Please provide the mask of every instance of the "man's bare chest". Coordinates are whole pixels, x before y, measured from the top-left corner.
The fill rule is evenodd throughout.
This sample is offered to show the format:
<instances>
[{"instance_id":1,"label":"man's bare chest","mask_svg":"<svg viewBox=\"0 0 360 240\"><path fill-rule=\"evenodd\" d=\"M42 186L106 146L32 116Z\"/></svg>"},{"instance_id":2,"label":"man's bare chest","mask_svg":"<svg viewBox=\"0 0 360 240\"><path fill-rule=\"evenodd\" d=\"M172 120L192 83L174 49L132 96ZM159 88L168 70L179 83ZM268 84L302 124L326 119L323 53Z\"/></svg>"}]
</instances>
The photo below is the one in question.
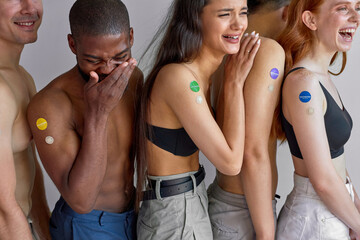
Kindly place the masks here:
<instances>
[{"instance_id":1,"label":"man's bare chest","mask_svg":"<svg viewBox=\"0 0 360 240\"><path fill-rule=\"evenodd\" d=\"M29 143L32 139L32 135L28 124L26 112L27 111L27 107L30 101L31 95L27 82L28 80L23 77L22 75L18 74L8 74L6 77L8 85L11 90L14 103L15 101L16 111L16 116L11 130L12 134L12 148L14 153L22 152L22 151L26 150L29 145Z\"/></svg>"}]
</instances>

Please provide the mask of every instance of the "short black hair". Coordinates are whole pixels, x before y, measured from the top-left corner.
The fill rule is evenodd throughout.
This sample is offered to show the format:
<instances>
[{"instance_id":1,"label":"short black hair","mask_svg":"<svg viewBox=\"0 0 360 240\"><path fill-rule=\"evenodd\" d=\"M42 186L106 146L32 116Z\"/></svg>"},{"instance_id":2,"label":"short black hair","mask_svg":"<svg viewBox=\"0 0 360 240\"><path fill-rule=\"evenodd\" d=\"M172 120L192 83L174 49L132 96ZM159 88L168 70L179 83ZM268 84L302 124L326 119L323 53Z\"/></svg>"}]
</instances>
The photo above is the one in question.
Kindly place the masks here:
<instances>
[{"instance_id":1,"label":"short black hair","mask_svg":"<svg viewBox=\"0 0 360 240\"><path fill-rule=\"evenodd\" d=\"M126 7L121 0L77 0L73 5L70 11L69 17L71 32L75 39L76 38L82 35L98 36L101 35L114 35L124 33L130 33L130 24L128 12Z\"/></svg>"},{"instance_id":2,"label":"short black hair","mask_svg":"<svg viewBox=\"0 0 360 240\"><path fill-rule=\"evenodd\" d=\"M267 10L271 11L276 10L282 7L290 4L291 0L248 0L247 3L249 11L250 14L255 13L260 10L264 8L268 8L265 10Z\"/></svg>"}]
</instances>

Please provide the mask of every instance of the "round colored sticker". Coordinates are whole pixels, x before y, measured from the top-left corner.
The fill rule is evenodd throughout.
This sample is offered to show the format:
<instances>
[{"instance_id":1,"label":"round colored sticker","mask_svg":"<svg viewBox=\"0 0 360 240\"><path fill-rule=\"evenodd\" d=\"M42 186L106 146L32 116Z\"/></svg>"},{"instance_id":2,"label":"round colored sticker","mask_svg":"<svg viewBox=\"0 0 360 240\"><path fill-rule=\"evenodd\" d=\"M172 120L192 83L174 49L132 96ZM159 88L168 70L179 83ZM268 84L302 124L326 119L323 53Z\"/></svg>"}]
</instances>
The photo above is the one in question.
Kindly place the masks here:
<instances>
[{"instance_id":1,"label":"round colored sticker","mask_svg":"<svg viewBox=\"0 0 360 240\"><path fill-rule=\"evenodd\" d=\"M54 138L50 136L48 136L45 138L45 142L50 145L54 143Z\"/></svg>"},{"instance_id":2,"label":"round colored sticker","mask_svg":"<svg viewBox=\"0 0 360 240\"><path fill-rule=\"evenodd\" d=\"M306 103L310 101L311 99L311 95L308 91L304 91L300 93L299 98L301 102Z\"/></svg>"},{"instance_id":3,"label":"round colored sticker","mask_svg":"<svg viewBox=\"0 0 360 240\"><path fill-rule=\"evenodd\" d=\"M273 68L272 70L271 68L270 74L271 78L275 80L276 79L278 78L279 74L279 70L277 68Z\"/></svg>"},{"instance_id":4,"label":"round colored sticker","mask_svg":"<svg viewBox=\"0 0 360 240\"><path fill-rule=\"evenodd\" d=\"M37 118L36 124L39 130L44 130L46 129L48 124L47 125L47 121L43 118L39 118L38 120Z\"/></svg>"},{"instance_id":5,"label":"round colored sticker","mask_svg":"<svg viewBox=\"0 0 360 240\"><path fill-rule=\"evenodd\" d=\"M272 92L273 92L274 88L274 85L269 85L268 88L269 91Z\"/></svg>"},{"instance_id":6,"label":"round colored sticker","mask_svg":"<svg viewBox=\"0 0 360 240\"><path fill-rule=\"evenodd\" d=\"M198 83L196 81L192 81L190 84L190 89L194 92L199 92L200 88Z\"/></svg>"},{"instance_id":7,"label":"round colored sticker","mask_svg":"<svg viewBox=\"0 0 360 240\"><path fill-rule=\"evenodd\" d=\"M314 111L314 108L310 107L307 109L308 116L309 115L313 115Z\"/></svg>"},{"instance_id":8,"label":"round colored sticker","mask_svg":"<svg viewBox=\"0 0 360 240\"><path fill-rule=\"evenodd\" d=\"M197 96L196 101L199 105L200 104L204 101L203 100L202 96Z\"/></svg>"}]
</instances>

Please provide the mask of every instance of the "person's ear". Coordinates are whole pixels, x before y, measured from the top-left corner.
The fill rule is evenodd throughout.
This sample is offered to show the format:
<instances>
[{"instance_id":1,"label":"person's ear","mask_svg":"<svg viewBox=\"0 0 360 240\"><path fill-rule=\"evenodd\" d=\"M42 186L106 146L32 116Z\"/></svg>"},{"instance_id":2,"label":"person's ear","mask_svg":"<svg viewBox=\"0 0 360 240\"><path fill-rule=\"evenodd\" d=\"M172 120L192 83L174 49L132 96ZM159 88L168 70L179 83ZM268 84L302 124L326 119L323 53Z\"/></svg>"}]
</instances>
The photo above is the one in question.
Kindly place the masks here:
<instances>
[{"instance_id":1,"label":"person's ear","mask_svg":"<svg viewBox=\"0 0 360 240\"><path fill-rule=\"evenodd\" d=\"M309 29L314 31L318 29L317 28L315 16L313 13L307 10L303 12L302 16L302 20L303 22Z\"/></svg>"},{"instance_id":2,"label":"person's ear","mask_svg":"<svg viewBox=\"0 0 360 240\"><path fill-rule=\"evenodd\" d=\"M283 7L282 10L282 19L285 23L286 22L288 17L288 13L289 5L287 5Z\"/></svg>"},{"instance_id":3,"label":"person's ear","mask_svg":"<svg viewBox=\"0 0 360 240\"><path fill-rule=\"evenodd\" d=\"M129 36L130 46L132 47L133 46L134 38L133 32L133 28L130 28Z\"/></svg>"},{"instance_id":4,"label":"person's ear","mask_svg":"<svg viewBox=\"0 0 360 240\"><path fill-rule=\"evenodd\" d=\"M68 34L67 36L68 42L68 44L72 52L76 55L77 55L75 40L72 34Z\"/></svg>"}]
</instances>

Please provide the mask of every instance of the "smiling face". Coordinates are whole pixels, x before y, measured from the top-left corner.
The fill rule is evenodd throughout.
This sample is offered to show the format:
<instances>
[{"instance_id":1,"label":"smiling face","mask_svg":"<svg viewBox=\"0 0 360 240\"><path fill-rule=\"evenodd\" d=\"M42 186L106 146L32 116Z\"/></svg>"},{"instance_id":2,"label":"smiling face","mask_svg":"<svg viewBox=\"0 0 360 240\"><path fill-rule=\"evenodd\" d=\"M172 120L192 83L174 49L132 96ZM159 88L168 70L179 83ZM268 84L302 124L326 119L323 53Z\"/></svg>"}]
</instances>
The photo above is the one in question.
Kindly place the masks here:
<instances>
[{"instance_id":1,"label":"smiling face","mask_svg":"<svg viewBox=\"0 0 360 240\"><path fill-rule=\"evenodd\" d=\"M234 54L238 52L241 38L247 26L247 7L246 0L212 0L209 4L204 7L201 17L202 25L202 32L203 46L215 50L222 54Z\"/></svg>"},{"instance_id":2,"label":"smiling face","mask_svg":"<svg viewBox=\"0 0 360 240\"><path fill-rule=\"evenodd\" d=\"M334 51L346 52L346 51L350 50L354 35L359 25L360 17L360 0L327 0L320 6L318 14L314 15L315 23L317 28L315 32L319 41L323 43L329 50Z\"/></svg>"},{"instance_id":3,"label":"smiling face","mask_svg":"<svg viewBox=\"0 0 360 240\"><path fill-rule=\"evenodd\" d=\"M71 35L68 36L69 44L72 51L76 56L78 65L81 70L85 75L89 75L90 71L95 71L99 76L99 82L105 78L118 66L123 62L129 60L131 57L131 48L133 44L133 32L131 28L130 34L124 33L113 35L87 36L88 35L81 36L75 40Z\"/></svg>"},{"instance_id":4,"label":"smiling face","mask_svg":"<svg viewBox=\"0 0 360 240\"><path fill-rule=\"evenodd\" d=\"M35 42L37 38L37 31L40 25L43 13L42 0L0 0L0 39L10 42L14 42L18 44L23 44Z\"/></svg>"}]
</instances>

